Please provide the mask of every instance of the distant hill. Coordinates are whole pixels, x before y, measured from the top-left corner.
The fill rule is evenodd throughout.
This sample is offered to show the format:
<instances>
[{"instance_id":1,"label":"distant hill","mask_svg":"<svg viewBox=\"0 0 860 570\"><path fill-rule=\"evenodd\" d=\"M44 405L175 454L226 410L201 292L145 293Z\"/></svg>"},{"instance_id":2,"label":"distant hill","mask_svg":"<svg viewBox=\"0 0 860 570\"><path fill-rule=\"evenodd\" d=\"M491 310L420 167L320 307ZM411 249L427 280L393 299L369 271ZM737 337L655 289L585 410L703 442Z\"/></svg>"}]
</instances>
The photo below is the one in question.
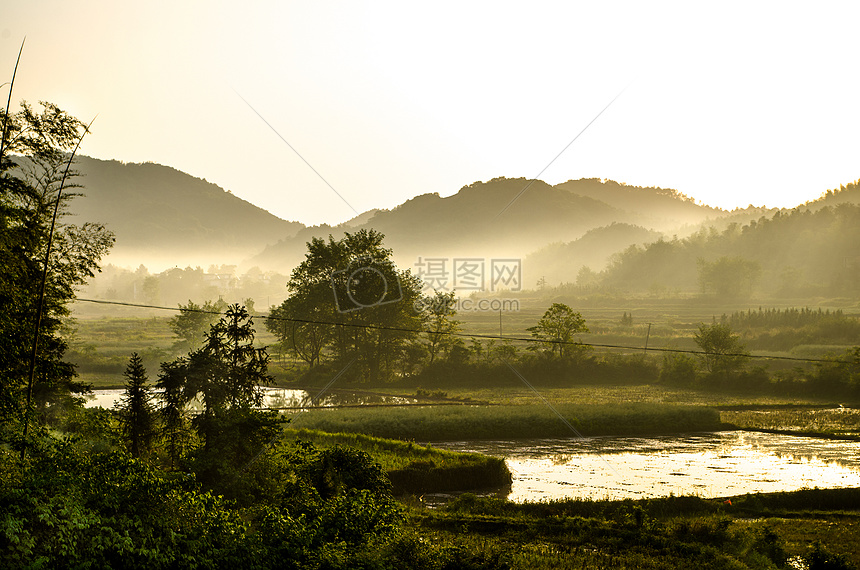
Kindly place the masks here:
<instances>
[{"instance_id":1,"label":"distant hill","mask_svg":"<svg viewBox=\"0 0 860 570\"><path fill-rule=\"evenodd\" d=\"M455 256L519 258L549 243L577 239L589 230L617 221L626 222L637 217L593 198L577 195L537 180L497 178L486 182L478 182L462 188L454 196L442 197L435 193L418 196L391 210L380 210L364 223L346 228L308 228L267 248L260 254L248 260L246 264L275 269L293 266L303 258L310 237L342 236L344 229L351 232L363 228L372 228L386 235L386 245L394 250L398 265L409 267L420 257L451 257Z\"/></svg>"},{"instance_id":2,"label":"distant hill","mask_svg":"<svg viewBox=\"0 0 860 570\"><path fill-rule=\"evenodd\" d=\"M337 225L338 228L352 228L361 226L364 224L381 210L377 209L372 209L358 215L347 221Z\"/></svg>"},{"instance_id":3,"label":"distant hill","mask_svg":"<svg viewBox=\"0 0 860 570\"><path fill-rule=\"evenodd\" d=\"M700 204L693 199L675 190L652 187L629 186L611 180L589 179L581 179L568 181L554 186L577 195L599 200L615 208L633 215L639 225L663 231L668 231L686 225L695 225L710 217L712 218L724 214L723 210Z\"/></svg>"},{"instance_id":4,"label":"distant hill","mask_svg":"<svg viewBox=\"0 0 860 570\"><path fill-rule=\"evenodd\" d=\"M860 239L860 204L843 203L814 210L805 206L775 212L771 217L764 216L745 225L734 224L721 231L714 228L703 230L683 239L659 240L644 247L631 248L616 256L601 276L601 284L608 288L635 293L650 291L707 292L708 286L700 280L702 266L725 267L719 278L740 278L745 274L742 293L748 296L764 295L785 297L819 295L858 297L860 293L860 256L856 250ZM732 262L715 265L721 260Z\"/></svg>"},{"instance_id":5,"label":"distant hill","mask_svg":"<svg viewBox=\"0 0 860 570\"><path fill-rule=\"evenodd\" d=\"M76 166L83 176L78 181L83 184L85 197L71 201L72 222L95 221L105 223L116 235L116 244L107 261L121 265L176 265L236 262L256 252L280 238L293 235L304 226L296 222L285 221L213 184L169 167L151 163L137 164L102 160L81 156L76 159Z\"/></svg>"},{"instance_id":6,"label":"distant hill","mask_svg":"<svg viewBox=\"0 0 860 570\"><path fill-rule=\"evenodd\" d=\"M625 249L632 245L640 245L657 241L662 237L662 233L638 226L622 223L613 224L590 230L580 238L572 242L551 244L527 256L523 264L531 287L537 279L544 278L549 285L576 282L578 273L583 266L599 272L604 268L612 255Z\"/></svg>"},{"instance_id":7,"label":"distant hill","mask_svg":"<svg viewBox=\"0 0 860 570\"><path fill-rule=\"evenodd\" d=\"M675 190L636 187L597 179L572 180L553 187L539 180L497 178L464 186L453 196L443 197L436 193L417 196L390 210L371 210L337 226L304 227L301 223L285 221L211 183L157 163L131 164L80 157L77 164L86 197L71 202L72 221L100 221L116 233L117 243L106 264L155 267L240 263L245 270L253 266L288 273L305 257L307 241L314 237L341 237L343 233L372 228L383 233L399 267L414 268L419 258L438 257L523 258L524 287L531 287L542 275L550 282L573 281L582 265L598 271L611 259L602 279L605 285L626 290L661 289L694 291L697 286L696 259L711 261L721 256L743 257L760 264L759 285L770 290L798 291L827 279L831 291L843 290L846 277L838 268L854 267L857 218L853 204L860 204L860 186L855 182L789 211L752 208L727 212L699 204Z\"/></svg>"}]
</instances>

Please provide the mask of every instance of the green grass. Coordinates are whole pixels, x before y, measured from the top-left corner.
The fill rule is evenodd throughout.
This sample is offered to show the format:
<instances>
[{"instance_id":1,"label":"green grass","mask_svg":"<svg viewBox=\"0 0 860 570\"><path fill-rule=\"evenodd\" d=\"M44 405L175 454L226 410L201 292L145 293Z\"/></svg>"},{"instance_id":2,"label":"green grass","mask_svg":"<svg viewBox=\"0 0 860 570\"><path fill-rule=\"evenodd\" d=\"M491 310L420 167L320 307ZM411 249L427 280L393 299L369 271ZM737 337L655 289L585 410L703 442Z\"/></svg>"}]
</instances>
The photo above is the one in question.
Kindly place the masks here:
<instances>
[{"instance_id":1,"label":"green grass","mask_svg":"<svg viewBox=\"0 0 860 570\"><path fill-rule=\"evenodd\" d=\"M844 557L849 565L825 567L844 568L860 565L860 489L814 490L733 497L731 506L722 500L708 500L695 497L667 497L658 499L614 501L571 500L517 504L494 498L481 498L466 494L438 510L410 507L409 523L415 533L435 544L471 553L484 564L473 567L512 568L626 568L630 569L653 568L747 569L778 568L777 563L796 557L810 557L814 541L820 541L824 551Z\"/></svg>"},{"instance_id":2,"label":"green grass","mask_svg":"<svg viewBox=\"0 0 860 570\"><path fill-rule=\"evenodd\" d=\"M349 446L366 452L383 468L391 481L395 494L456 491L490 487L500 487L511 483L511 475L503 459L475 453L454 452L397 440L386 439L353 433L331 433L315 430L286 428L284 432L284 439L311 442L320 447L331 447L335 445Z\"/></svg>"},{"instance_id":3,"label":"green grass","mask_svg":"<svg viewBox=\"0 0 860 570\"><path fill-rule=\"evenodd\" d=\"M319 447L330 447L336 445L349 446L366 452L387 471L404 469L417 462L431 462L440 468L447 468L482 462L487 456L475 453L462 453L439 449L400 440L380 438L358 433L334 433L302 428L287 427L283 432L285 440L299 440L313 443Z\"/></svg>"},{"instance_id":4,"label":"green grass","mask_svg":"<svg viewBox=\"0 0 860 570\"><path fill-rule=\"evenodd\" d=\"M744 428L749 428L779 430L840 435L860 435L860 410L852 409L770 409L748 410L724 410L720 413L723 421Z\"/></svg>"},{"instance_id":5,"label":"green grass","mask_svg":"<svg viewBox=\"0 0 860 570\"><path fill-rule=\"evenodd\" d=\"M316 409L291 415L291 426L295 428L307 428L333 432L362 433L379 437L421 441L475 439L553 438L574 437L575 433L546 405L496 406L461 406L429 407L417 406L398 408L348 409ZM685 406L639 403L617 403L604 405L583 405L565 404L556 406L556 410L583 435L626 435L679 433L699 431L712 431L720 428L719 412L703 406Z\"/></svg>"},{"instance_id":6,"label":"green grass","mask_svg":"<svg viewBox=\"0 0 860 570\"><path fill-rule=\"evenodd\" d=\"M817 403L826 403L832 400L822 401L805 397L740 394L733 394L673 388L646 384L642 385L584 385L561 388L541 387L538 392L553 405L571 404L592 405L608 405L627 402L661 404L676 404L710 406L737 406L741 405L758 406ZM447 387L443 388L449 398L471 398L475 400L504 405L523 405L539 403L540 399L534 392L523 385L522 387L491 388L469 388ZM405 388L392 387L390 388L372 388L376 392L403 396Z\"/></svg>"},{"instance_id":7,"label":"green grass","mask_svg":"<svg viewBox=\"0 0 860 570\"><path fill-rule=\"evenodd\" d=\"M137 352L143 358L150 380L154 381L161 364L182 355L173 349L178 339L168 325L173 313L161 312L167 316L124 316L78 317L72 323L71 332L65 336L70 348L65 359L76 366L80 380L91 384L97 389L122 388L126 382L123 373L132 353ZM275 344L275 337L266 331L259 318L255 323L257 345L262 346ZM277 359L273 352L272 359Z\"/></svg>"}]
</instances>

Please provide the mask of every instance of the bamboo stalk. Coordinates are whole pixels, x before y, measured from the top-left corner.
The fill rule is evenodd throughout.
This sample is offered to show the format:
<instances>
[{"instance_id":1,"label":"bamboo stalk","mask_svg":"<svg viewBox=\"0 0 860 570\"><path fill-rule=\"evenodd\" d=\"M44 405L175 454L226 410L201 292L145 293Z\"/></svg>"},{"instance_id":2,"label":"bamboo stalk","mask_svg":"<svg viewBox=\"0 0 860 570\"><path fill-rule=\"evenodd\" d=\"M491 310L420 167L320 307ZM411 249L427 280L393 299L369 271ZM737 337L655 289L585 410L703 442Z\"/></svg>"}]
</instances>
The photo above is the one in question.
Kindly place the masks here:
<instances>
[{"instance_id":1,"label":"bamboo stalk","mask_svg":"<svg viewBox=\"0 0 860 570\"><path fill-rule=\"evenodd\" d=\"M14 69L9 92L7 99L6 111L4 117L4 122L2 134L0 138L0 162L4 154L6 141L9 114L11 103L11 98L18 66L26 38L26 36L22 41L22 42L16 62L15 68Z\"/></svg>"},{"instance_id":2,"label":"bamboo stalk","mask_svg":"<svg viewBox=\"0 0 860 570\"><path fill-rule=\"evenodd\" d=\"M38 336L41 323L52 243L63 189L72 163L75 155L84 137L88 132L96 117L94 117L84 130L70 156L64 172L54 205L54 210L46 250L37 306L28 378L27 395L22 442L21 457L22 463L26 454L26 440L28 432L32 398L32 393L38 349Z\"/></svg>"}]
</instances>

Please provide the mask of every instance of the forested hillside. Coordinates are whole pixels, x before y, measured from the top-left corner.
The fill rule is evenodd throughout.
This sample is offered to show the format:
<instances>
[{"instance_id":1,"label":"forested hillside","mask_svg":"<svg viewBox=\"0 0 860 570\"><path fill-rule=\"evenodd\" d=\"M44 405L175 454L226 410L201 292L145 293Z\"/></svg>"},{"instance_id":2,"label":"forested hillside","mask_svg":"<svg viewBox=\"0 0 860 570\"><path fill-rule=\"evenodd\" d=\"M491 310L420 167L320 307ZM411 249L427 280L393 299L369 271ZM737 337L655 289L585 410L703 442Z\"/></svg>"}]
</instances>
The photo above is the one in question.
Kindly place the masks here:
<instances>
[{"instance_id":1,"label":"forested hillside","mask_svg":"<svg viewBox=\"0 0 860 570\"><path fill-rule=\"evenodd\" d=\"M806 295L856 295L860 287L860 255L856 249L860 239L860 205L845 203L834 207L826 206L814 211L804 207L777 213L771 218L763 217L746 225L733 224L723 231L703 230L685 239L661 240L643 247L633 246L616 255L602 276L602 286L635 293L651 290L675 290L729 297L745 297L755 292L788 297Z\"/></svg>"}]
</instances>

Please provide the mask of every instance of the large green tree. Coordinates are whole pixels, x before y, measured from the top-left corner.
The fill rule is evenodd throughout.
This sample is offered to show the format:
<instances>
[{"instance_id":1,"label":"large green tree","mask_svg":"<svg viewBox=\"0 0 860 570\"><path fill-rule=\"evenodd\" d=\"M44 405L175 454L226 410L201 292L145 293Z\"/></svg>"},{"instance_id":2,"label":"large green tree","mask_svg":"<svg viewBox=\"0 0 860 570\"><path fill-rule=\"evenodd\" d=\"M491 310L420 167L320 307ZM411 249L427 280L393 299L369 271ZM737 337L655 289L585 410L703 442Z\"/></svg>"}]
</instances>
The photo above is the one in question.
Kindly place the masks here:
<instances>
[{"instance_id":1,"label":"large green tree","mask_svg":"<svg viewBox=\"0 0 860 570\"><path fill-rule=\"evenodd\" d=\"M52 103L41 103L41 112L24 102L18 112L8 114L0 109L0 121L3 125L3 151L0 157L0 267L0 304L4 308L0 319L0 416L6 426L22 417L28 396L26 388L36 325L39 293L55 208L57 215L47 267L44 302L38 333L34 380L32 391L33 417L43 422L58 421L67 407L82 404L81 394L88 390L88 386L76 380L75 368L62 360L67 345L60 334L60 328L76 289L99 270L99 260L113 244L113 235L103 225L89 222L77 225L66 222L69 202L82 194L67 189L79 187L74 181L77 172L69 170L61 191L70 151L76 147L84 129L82 123Z\"/></svg>"},{"instance_id":2,"label":"large green tree","mask_svg":"<svg viewBox=\"0 0 860 570\"><path fill-rule=\"evenodd\" d=\"M374 230L361 230L353 234L347 233L340 240L315 238L309 243L305 260L293 271L287 286L290 296L274 314L286 320L271 319L270 330L281 330L288 344L310 364L317 363L325 357L344 370L345 378L362 381L389 380L393 377L409 346L416 338L423 320L414 308L421 291L421 280L409 272L399 270L391 260L392 250L383 246L384 235Z\"/></svg>"},{"instance_id":3,"label":"large green tree","mask_svg":"<svg viewBox=\"0 0 860 570\"><path fill-rule=\"evenodd\" d=\"M272 306L265 322L266 329L279 339L282 351L294 354L311 368L320 364L324 348L332 341L334 332L332 324L322 324L313 321L325 321L334 317L324 304L320 304L312 291L296 291L279 306Z\"/></svg>"}]
</instances>

